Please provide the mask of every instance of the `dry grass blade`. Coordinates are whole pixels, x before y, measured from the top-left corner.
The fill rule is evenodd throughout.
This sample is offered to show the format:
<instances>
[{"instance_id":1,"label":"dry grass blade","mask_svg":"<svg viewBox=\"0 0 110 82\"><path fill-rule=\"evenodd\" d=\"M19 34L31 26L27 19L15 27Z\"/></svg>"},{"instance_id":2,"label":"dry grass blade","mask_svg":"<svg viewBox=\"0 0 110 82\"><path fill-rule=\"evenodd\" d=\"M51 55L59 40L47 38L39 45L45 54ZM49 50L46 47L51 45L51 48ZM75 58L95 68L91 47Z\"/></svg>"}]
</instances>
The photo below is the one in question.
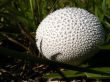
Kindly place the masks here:
<instances>
[{"instance_id":1,"label":"dry grass blade","mask_svg":"<svg viewBox=\"0 0 110 82\"><path fill-rule=\"evenodd\" d=\"M29 51L29 48L25 46L16 40L5 33L2 33L2 35L12 42L20 46L26 50L27 51Z\"/></svg>"}]
</instances>

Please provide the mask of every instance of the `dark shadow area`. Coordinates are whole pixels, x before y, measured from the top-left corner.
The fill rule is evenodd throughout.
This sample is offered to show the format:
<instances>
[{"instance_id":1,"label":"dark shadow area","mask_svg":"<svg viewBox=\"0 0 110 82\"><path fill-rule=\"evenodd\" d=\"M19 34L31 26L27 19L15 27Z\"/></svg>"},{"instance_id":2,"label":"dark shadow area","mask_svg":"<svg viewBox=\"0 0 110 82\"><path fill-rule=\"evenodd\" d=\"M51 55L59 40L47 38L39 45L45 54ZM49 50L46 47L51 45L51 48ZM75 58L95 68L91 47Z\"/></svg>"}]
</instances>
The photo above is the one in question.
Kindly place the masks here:
<instances>
[{"instance_id":1,"label":"dark shadow area","mask_svg":"<svg viewBox=\"0 0 110 82\"><path fill-rule=\"evenodd\" d=\"M88 61L88 65L89 63L90 67L110 67L110 50L102 50L100 51L90 59Z\"/></svg>"}]
</instances>

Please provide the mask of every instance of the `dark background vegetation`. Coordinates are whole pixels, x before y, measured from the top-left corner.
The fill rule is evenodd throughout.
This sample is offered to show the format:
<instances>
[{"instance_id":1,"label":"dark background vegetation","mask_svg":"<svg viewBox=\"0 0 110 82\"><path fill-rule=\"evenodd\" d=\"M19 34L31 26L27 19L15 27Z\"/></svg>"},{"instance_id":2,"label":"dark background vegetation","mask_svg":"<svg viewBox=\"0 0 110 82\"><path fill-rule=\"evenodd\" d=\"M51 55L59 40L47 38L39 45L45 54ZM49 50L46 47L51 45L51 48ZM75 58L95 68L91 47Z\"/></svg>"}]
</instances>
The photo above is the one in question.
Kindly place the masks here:
<instances>
[{"instance_id":1,"label":"dark background vegetation","mask_svg":"<svg viewBox=\"0 0 110 82\"><path fill-rule=\"evenodd\" d=\"M78 77L82 76L88 78L95 78L93 79L102 78L109 78L110 74L106 74L110 72L110 63L109 65L110 59L109 53L110 45L110 0L0 0L0 82L8 82L12 81L12 80L16 82L24 80L31 80L35 79L46 80L43 78L51 78L49 77L56 78L62 78L62 77L66 79L65 74L67 78L72 77ZM70 66L57 63L41 59L43 58L38 51L35 40L35 33L38 26L41 21L50 13L56 10L57 9L62 8L64 7L78 7L83 8L94 14L99 19L103 26L105 30L106 34L105 44L99 47L100 48L100 52L96 54L97 55L86 62L85 63L85 64L80 66L79 68ZM64 68L69 69L62 72L61 69ZM55 68L54 66L59 69L53 69ZM100 73L96 71L101 71L101 73ZM93 70L91 72L90 68L91 69ZM73 68L73 70L71 69L69 68Z\"/></svg>"}]
</instances>

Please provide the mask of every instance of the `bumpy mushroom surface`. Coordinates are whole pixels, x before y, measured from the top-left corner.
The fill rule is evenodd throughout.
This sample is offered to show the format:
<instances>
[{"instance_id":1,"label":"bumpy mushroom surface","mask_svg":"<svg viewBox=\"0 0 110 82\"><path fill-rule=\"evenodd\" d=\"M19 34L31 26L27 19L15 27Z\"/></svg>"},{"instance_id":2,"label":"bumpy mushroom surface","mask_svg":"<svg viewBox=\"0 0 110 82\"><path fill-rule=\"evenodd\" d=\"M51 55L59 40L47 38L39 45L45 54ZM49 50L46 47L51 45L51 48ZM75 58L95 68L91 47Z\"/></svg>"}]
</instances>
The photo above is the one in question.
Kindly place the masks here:
<instances>
[{"instance_id":1,"label":"bumpy mushroom surface","mask_svg":"<svg viewBox=\"0 0 110 82\"><path fill-rule=\"evenodd\" d=\"M76 8L70 7L72 8L65 8L54 11L56 12L51 13L42 21L38 27L38 28L36 32L36 39L37 39L36 43L39 50L45 57L51 60L60 62L73 65L78 65L85 61L86 60L94 55L98 50L98 46L100 46L104 41L104 30L98 19L92 14L85 10L84 9Z\"/></svg>"}]
</instances>

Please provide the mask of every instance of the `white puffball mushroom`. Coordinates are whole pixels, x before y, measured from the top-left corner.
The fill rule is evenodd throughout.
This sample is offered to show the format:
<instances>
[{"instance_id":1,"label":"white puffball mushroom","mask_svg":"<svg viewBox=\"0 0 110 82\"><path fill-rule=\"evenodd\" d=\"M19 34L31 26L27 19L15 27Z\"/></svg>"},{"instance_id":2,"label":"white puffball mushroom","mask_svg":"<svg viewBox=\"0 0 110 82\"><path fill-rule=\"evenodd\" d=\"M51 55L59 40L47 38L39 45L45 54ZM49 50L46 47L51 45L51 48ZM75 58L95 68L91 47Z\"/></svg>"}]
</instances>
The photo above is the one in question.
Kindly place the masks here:
<instances>
[{"instance_id":1,"label":"white puffball mushroom","mask_svg":"<svg viewBox=\"0 0 110 82\"><path fill-rule=\"evenodd\" d=\"M98 48L104 41L104 36L105 36L103 27L102 26L99 21L94 15L83 9L71 7L72 8L68 7L69 8L65 8L57 10L52 13L51 13L42 21L38 27L37 31L36 32L36 43L39 50L47 59L64 63L72 65L78 65L82 63L86 60L91 57L99 50Z\"/></svg>"}]
</instances>

